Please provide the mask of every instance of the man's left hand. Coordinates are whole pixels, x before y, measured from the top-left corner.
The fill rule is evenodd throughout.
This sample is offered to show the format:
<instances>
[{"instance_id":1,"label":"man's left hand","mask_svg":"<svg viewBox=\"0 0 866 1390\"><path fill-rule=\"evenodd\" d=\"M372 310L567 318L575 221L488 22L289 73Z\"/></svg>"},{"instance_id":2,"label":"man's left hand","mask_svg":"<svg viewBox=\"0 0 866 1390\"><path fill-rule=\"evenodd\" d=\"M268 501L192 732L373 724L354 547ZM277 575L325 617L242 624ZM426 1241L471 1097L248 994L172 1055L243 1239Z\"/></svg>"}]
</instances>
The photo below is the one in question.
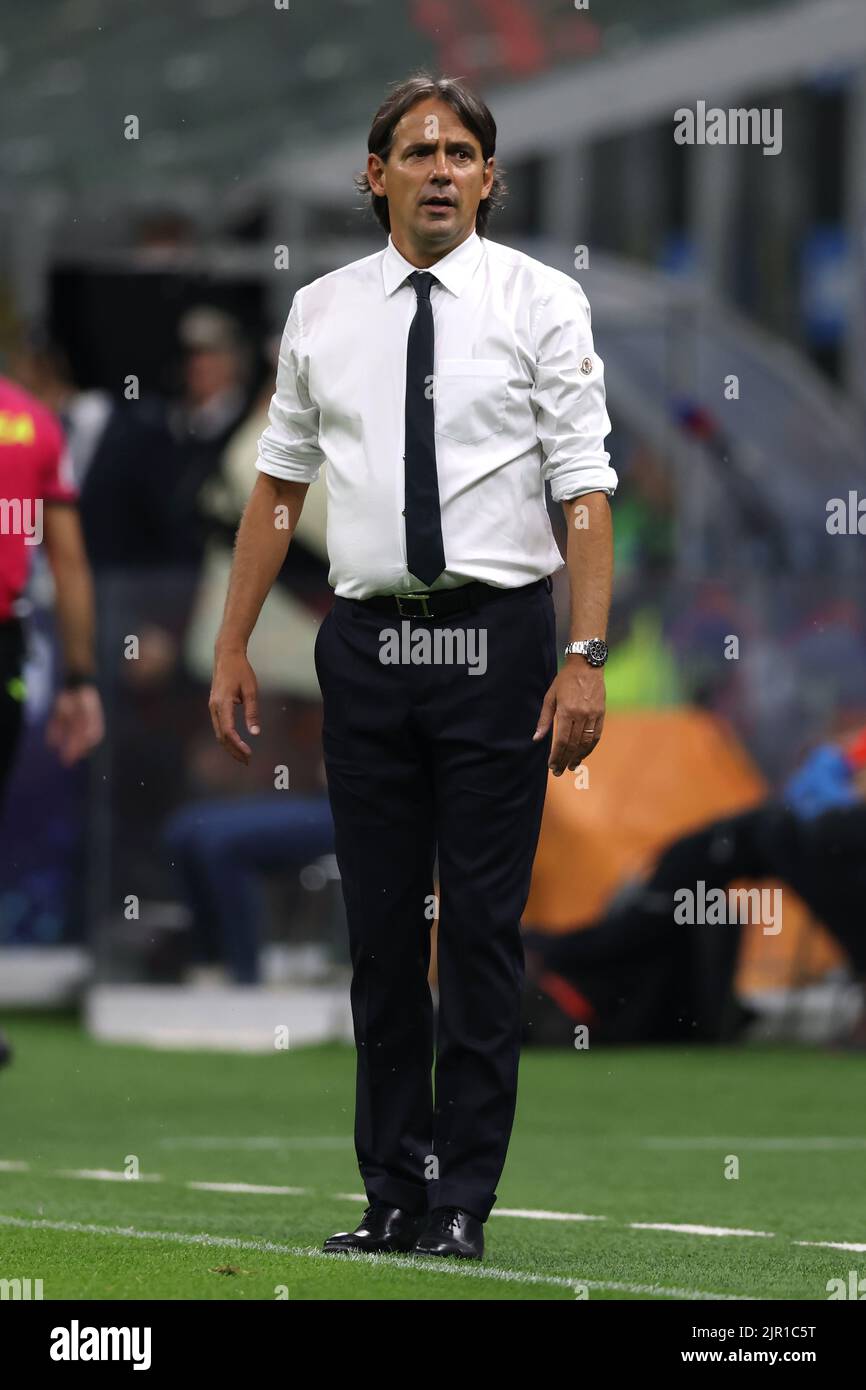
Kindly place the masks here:
<instances>
[{"instance_id":1,"label":"man's left hand","mask_svg":"<svg viewBox=\"0 0 866 1390\"><path fill-rule=\"evenodd\" d=\"M605 710L604 668L590 666L581 655L567 658L545 697L537 730L533 736L534 742L545 736L556 716L555 732L548 766L557 777L567 768L572 771L593 751L601 736Z\"/></svg>"}]
</instances>

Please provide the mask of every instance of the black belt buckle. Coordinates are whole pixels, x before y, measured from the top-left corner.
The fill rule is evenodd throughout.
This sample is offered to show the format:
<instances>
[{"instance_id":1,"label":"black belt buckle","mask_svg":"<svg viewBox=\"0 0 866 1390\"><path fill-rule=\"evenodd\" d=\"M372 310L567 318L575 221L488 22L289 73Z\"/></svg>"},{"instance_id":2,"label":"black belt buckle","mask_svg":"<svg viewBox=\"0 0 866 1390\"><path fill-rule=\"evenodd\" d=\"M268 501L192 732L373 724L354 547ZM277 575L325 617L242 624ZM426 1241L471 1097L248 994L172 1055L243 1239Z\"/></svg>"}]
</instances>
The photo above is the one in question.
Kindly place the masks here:
<instances>
[{"instance_id":1,"label":"black belt buckle","mask_svg":"<svg viewBox=\"0 0 866 1390\"><path fill-rule=\"evenodd\" d=\"M417 616L428 618L436 616L429 611L428 599L431 595L427 592L411 592L401 595L395 595L399 615L408 617ZM403 601L420 602L422 606L419 614L417 609L404 610L402 606Z\"/></svg>"}]
</instances>

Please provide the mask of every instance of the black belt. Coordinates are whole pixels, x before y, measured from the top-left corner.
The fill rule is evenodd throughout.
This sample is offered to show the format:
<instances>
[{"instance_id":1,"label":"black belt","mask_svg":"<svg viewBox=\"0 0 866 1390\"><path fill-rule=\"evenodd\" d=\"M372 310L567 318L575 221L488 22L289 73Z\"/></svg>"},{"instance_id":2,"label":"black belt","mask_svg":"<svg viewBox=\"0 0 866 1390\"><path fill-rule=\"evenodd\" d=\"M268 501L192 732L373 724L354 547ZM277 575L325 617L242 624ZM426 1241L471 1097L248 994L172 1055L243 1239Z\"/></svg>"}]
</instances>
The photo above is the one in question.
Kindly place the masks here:
<instances>
[{"instance_id":1,"label":"black belt","mask_svg":"<svg viewBox=\"0 0 866 1390\"><path fill-rule=\"evenodd\" d=\"M497 597L530 592L544 585L550 593L553 581L547 576L522 587L496 587L480 581L474 581L456 588L430 591L417 591L396 595L375 595L365 599L350 601L370 610L396 616L433 618L466 610Z\"/></svg>"}]
</instances>

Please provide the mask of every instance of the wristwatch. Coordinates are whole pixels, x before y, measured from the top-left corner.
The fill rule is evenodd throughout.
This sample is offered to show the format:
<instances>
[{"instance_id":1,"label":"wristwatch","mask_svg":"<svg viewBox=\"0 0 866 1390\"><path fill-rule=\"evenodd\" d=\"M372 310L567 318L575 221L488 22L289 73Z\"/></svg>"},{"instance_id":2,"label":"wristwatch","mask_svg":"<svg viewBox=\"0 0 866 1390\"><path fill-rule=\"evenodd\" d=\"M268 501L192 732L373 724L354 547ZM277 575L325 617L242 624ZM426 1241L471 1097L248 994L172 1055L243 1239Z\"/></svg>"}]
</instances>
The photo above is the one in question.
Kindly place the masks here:
<instances>
[{"instance_id":1,"label":"wristwatch","mask_svg":"<svg viewBox=\"0 0 866 1390\"><path fill-rule=\"evenodd\" d=\"M591 666L596 667L603 666L608 658L609 650L605 640L596 637L568 643L563 652L567 656L574 653L583 655Z\"/></svg>"}]
</instances>

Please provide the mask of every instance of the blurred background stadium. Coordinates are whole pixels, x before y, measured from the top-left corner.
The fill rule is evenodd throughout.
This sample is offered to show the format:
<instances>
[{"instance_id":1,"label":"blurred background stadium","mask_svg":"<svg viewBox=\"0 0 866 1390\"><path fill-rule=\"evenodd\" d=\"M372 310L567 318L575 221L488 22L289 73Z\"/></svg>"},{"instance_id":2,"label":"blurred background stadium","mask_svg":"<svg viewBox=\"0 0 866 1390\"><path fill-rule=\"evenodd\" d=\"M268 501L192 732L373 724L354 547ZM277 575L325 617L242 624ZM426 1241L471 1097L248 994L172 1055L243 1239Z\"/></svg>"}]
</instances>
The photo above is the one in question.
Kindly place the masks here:
<instances>
[{"instance_id":1,"label":"blurred background stadium","mask_svg":"<svg viewBox=\"0 0 866 1390\"><path fill-rule=\"evenodd\" d=\"M0 825L0 1005L81 1005L89 1030L107 1040L272 1049L272 1019L290 1019L294 1042L351 1040L343 914L320 756L320 709L312 655L316 627L329 606L323 478L310 490L299 530L250 648L263 693L263 735L251 767L241 769L216 746L205 707L235 528L254 479L255 442L266 421L280 331L298 285L382 246L379 228L359 211L351 175L364 165L367 127L386 85L420 66L470 79L493 108L510 195L490 234L578 277L588 293L614 428L616 571L605 739L590 764L595 797L569 775L552 784L525 924L540 936L585 928L674 839L714 819L758 805L818 748L835 745L866 723L866 628L862 532L829 533L827 503L866 493L866 12L861 0L597 0L583 8L564 0L342 0L281 6L242 1L47 0L34 9L3 0L0 57L0 369L56 410L67 433L98 601L99 674L108 735L87 762L64 772L42 741L58 664L50 573L38 554L21 611L28 623L27 725ZM751 1010L751 1037L823 1040L848 1027L858 1010L857 969L811 908L788 892L782 933L745 929L736 962L736 994ZM677 145L673 111L697 102L783 111L783 148L769 157L758 145ZM563 570L555 593L563 634L567 615ZM275 789L273 767L287 767L290 785Z\"/></svg>"}]
</instances>

